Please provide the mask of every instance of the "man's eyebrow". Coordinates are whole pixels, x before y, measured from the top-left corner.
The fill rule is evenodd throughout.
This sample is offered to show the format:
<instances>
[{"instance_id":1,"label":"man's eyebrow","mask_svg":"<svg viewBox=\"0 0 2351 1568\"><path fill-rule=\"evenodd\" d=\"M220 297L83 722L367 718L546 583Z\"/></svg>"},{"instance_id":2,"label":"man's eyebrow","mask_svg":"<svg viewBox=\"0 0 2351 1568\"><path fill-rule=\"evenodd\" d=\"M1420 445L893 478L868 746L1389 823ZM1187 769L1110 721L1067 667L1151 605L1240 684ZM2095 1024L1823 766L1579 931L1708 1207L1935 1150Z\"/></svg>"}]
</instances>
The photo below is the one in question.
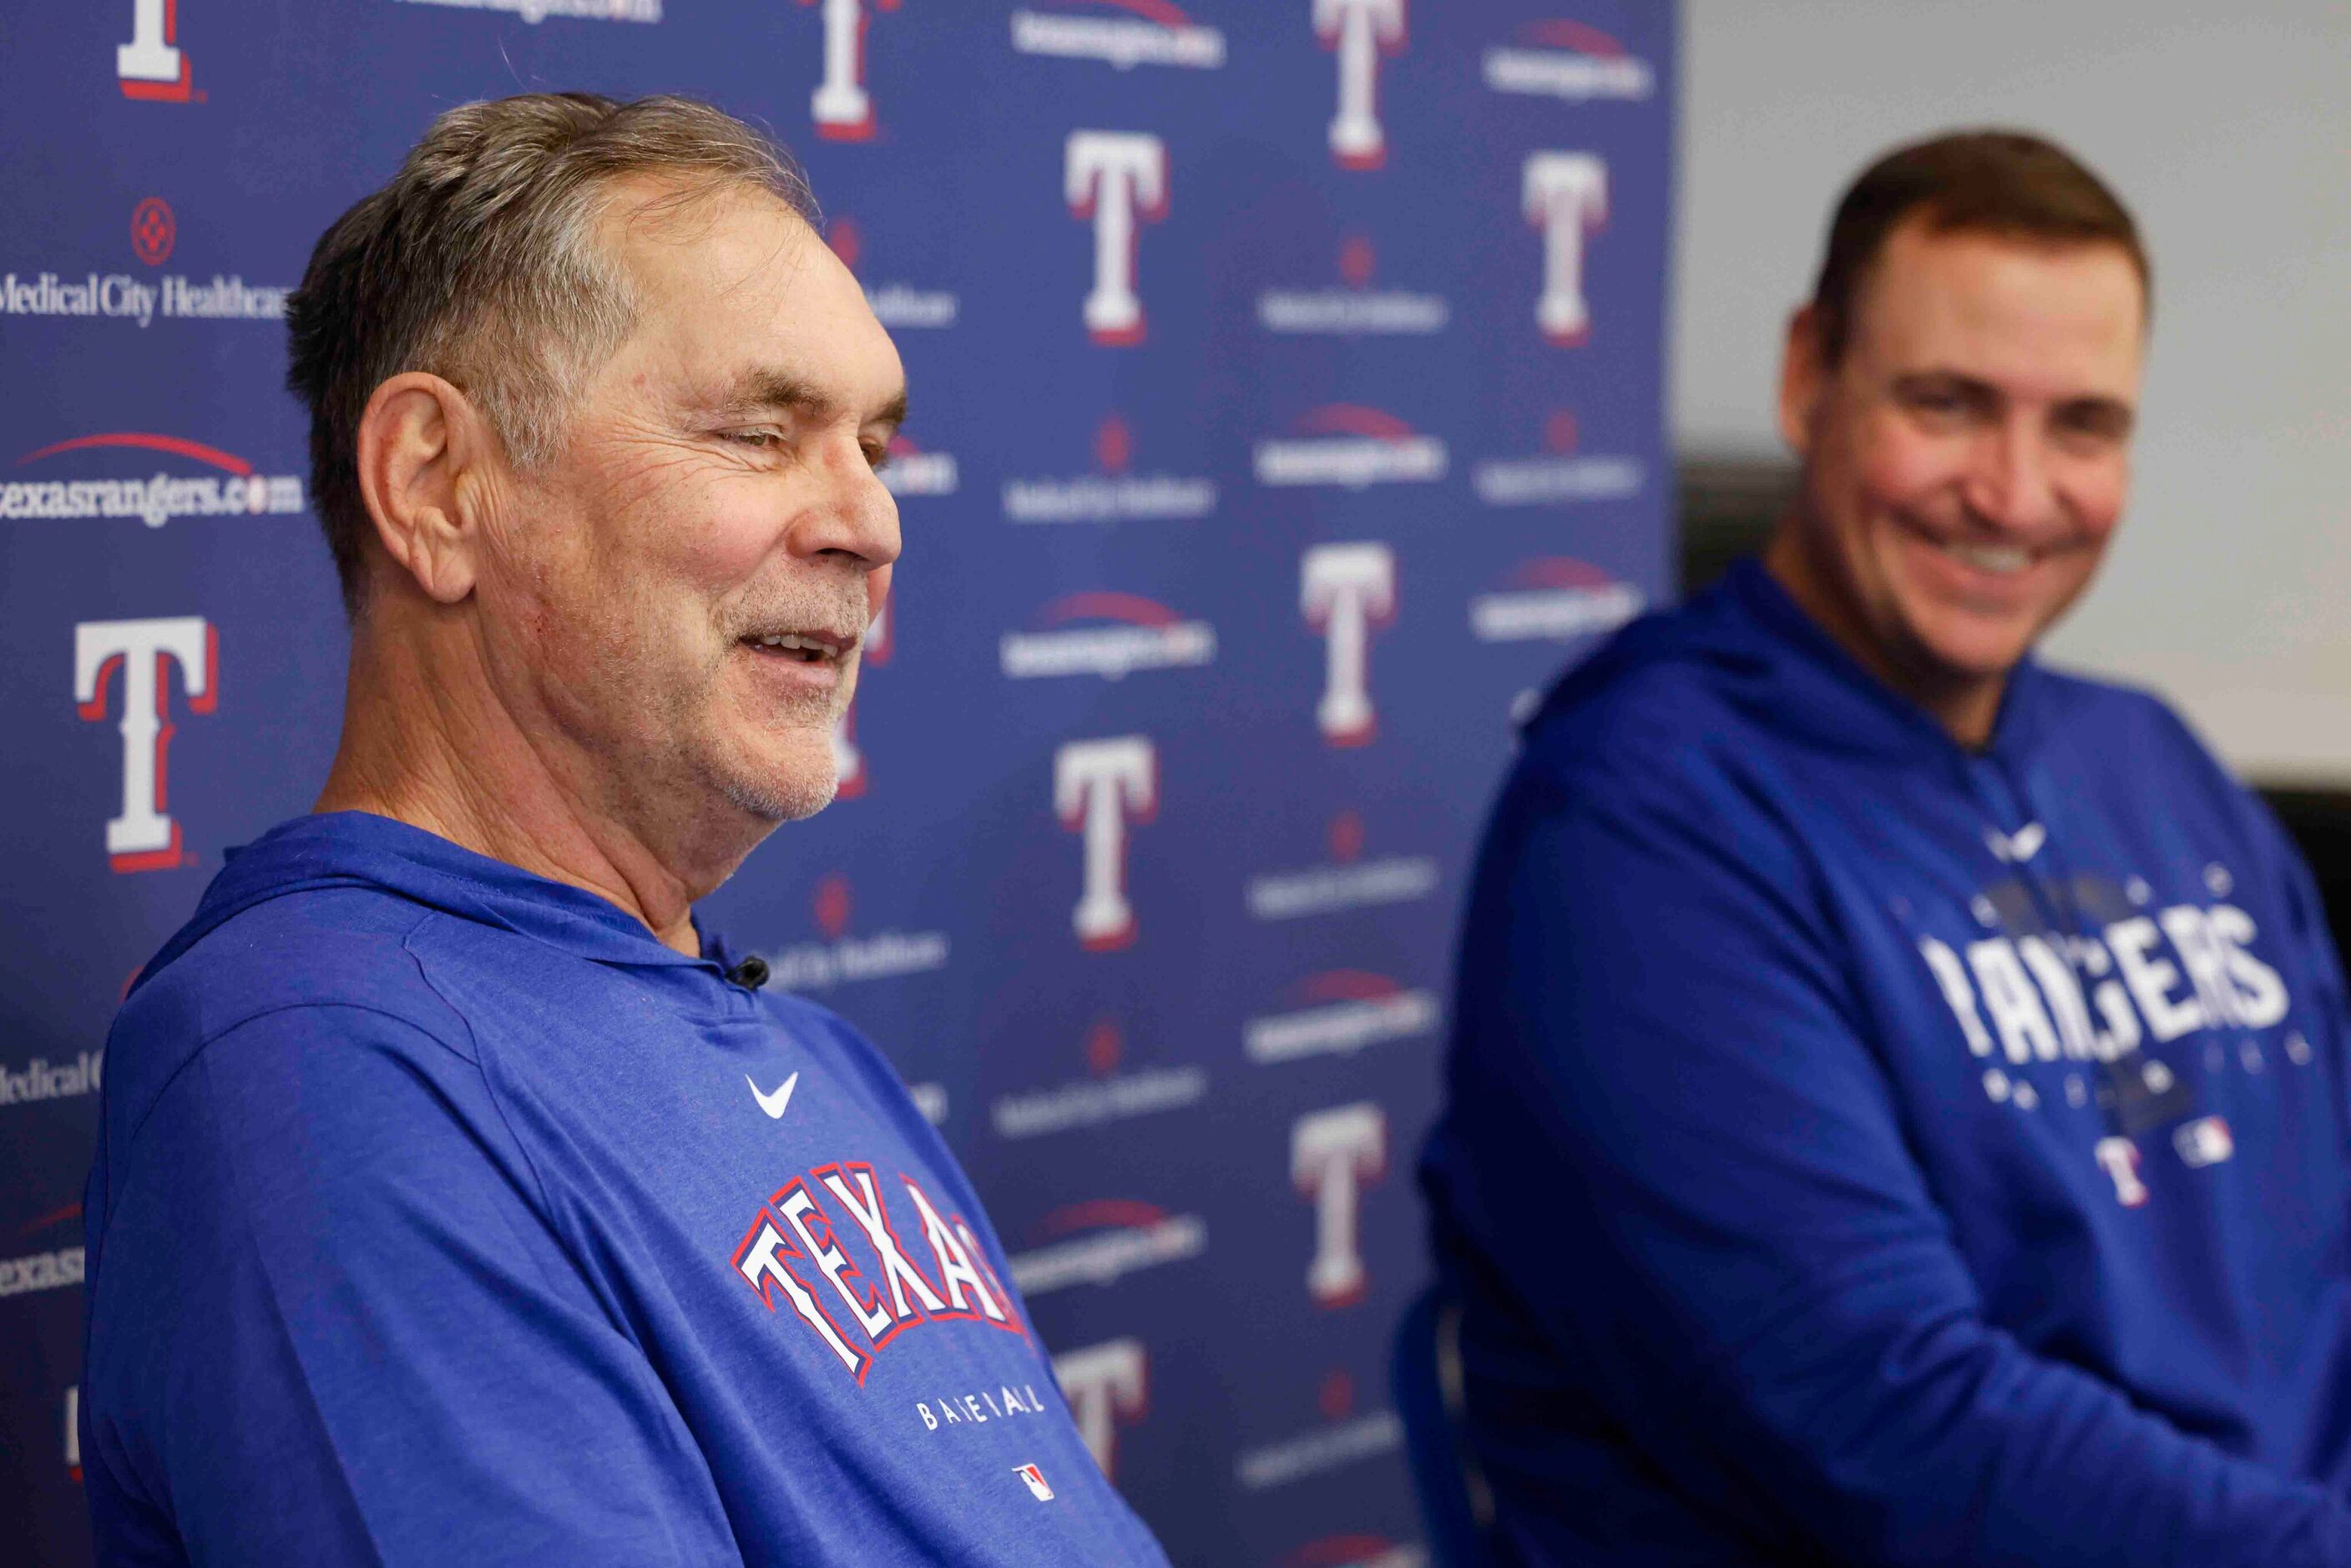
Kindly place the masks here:
<instances>
[{"instance_id":1,"label":"man's eyebrow","mask_svg":"<svg viewBox=\"0 0 2351 1568\"><path fill-rule=\"evenodd\" d=\"M744 372L711 401L712 407L731 413L764 409L789 410L822 421L839 409L835 399L799 376L782 371L759 370ZM894 430L904 423L908 399L904 387L866 423L883 423Z\"/></svg>"}]
</instances>

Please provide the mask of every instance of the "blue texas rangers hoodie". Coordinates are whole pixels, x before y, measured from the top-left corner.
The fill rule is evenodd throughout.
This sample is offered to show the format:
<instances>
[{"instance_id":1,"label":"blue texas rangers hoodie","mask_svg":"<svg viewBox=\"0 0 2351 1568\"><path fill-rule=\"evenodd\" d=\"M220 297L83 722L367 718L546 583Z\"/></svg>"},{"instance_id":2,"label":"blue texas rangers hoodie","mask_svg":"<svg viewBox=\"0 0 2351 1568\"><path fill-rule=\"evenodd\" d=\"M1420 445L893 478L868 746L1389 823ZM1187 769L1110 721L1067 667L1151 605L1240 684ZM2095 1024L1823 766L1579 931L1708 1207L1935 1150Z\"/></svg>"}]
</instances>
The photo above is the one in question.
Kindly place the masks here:
<instances>
[{"instance_id":1,"label":"blue texas rangers hoodie","mask_svg":"<svg viewBox=\"0 0 2351 1568\"><path fill-rule=\"evenodd\" d=\"M1636 623L1550 695L1499 804L1473 883L1444 1113L1423 1163L1443 1280L1459 1297L1469 1446L1498 1502L1497 1553L1505 1563L2351 1564L2351 1381L2344 992L2308 876L2271 818L2154 699L2025 665L2014 673L1990 746L1973 754L1862 670L1752 564L1688 607Z\"/></svg>"},{"instance_id":2,"label":"blue texas rangers hoodie","mask_svg":"<svg viewBox=\"0 0 2351 1568\"><path fill-rule=\"evenodd\" d=\"M840 1019L812 1005L729 983L727 956L682 956L615 906L382 818L347 812L293 821L232 858L192 921L145 972L114 1028L86 1212L89 1313L82 1453L102 1564L1165 1564L1149 1534L1106 1483L1074 1427L975 1193L881 1057Z\"/></svg>"}]
</instances>

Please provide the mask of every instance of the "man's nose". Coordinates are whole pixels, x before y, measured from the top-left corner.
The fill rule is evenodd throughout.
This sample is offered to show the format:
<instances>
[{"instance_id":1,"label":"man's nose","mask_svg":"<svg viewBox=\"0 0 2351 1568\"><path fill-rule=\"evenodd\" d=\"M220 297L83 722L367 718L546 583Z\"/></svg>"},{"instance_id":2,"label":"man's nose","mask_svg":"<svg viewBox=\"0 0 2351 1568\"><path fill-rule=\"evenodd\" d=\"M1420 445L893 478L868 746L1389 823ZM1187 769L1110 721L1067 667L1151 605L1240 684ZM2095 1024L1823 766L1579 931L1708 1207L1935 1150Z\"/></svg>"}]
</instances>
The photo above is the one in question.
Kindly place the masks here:
<instances>
[{"instance_id":1,"label":"man's nose","mask_svg":"<svg viewBox=\"0 0 2351 1568\"><path fill-rule=\"evenodd\" d=\"M822 498L805 514L791 540L794 553L812 557L830 553L852 558L861 570L871 571L893 565L901 552L900 523L895 499L868 460L860 442L852 436L825 443L819 463Z\"/></svg>"},{"instance_id":2,"label":"man's nose","mask_svg":"<svg viewBox=\"0 0 2351 1568\"><path fill-rule=\"evenodd\" d=\"M1980 441L1970 476L1967 498L1973 511L2007 532L2035 533L2053 530L2064 521L2064 506L2044 436L2022 419L2011 419Z\"/></svg>"}]
</instances>

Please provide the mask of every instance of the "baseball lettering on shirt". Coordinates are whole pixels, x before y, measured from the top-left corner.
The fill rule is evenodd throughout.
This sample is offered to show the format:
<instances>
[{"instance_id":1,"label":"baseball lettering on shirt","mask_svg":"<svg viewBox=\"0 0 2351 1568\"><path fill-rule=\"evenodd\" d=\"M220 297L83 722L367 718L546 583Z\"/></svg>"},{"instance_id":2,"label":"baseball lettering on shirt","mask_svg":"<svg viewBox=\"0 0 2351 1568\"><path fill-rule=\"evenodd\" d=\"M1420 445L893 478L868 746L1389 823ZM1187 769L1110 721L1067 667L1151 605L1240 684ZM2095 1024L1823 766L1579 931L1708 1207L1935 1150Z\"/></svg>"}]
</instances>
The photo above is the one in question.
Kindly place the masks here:
<instances>
[{"instance_id":1,"label":"baseball lettering on shirt","mask_svg":"<svg viewBox=\"0 0 2351 1568\"><path fill-rule=\"evenodd\" d=\"M2258 931L2250 915L2235 905L2181 904L2113 922L2092 936L1993 936L1955 946L1928 936L1917 938L1917 950L1952 1016L1970 1057L1989 1064L1988 1086L1996 1082L2011 1103L2038 1104L2010 1087L2009 1071L2048 1062L2119 1062L2147 1042L2165 1045L2208 1028L2249 1033L2283 1022L2293 1004L2282 974L2254 952ZM2141 1151L2132 1137L2102 1137L2092 1153L2126 1207L2147 1202ZM2174 1152L2191 1169L2226 1161L2234 1148L2224 1120L2209 1115L2173 1137ZM2287 1056L2298 1064L2312 1059L2307 1045ZM2087 1103L2077 1085L2071 1103ZM2148 1074L2169 1070L2150 1062Z\"/></svg>"},{"instance_id":2,"label":"baseball lettering on shirt","mask_svg":"<svg viewBox=\"0 0 2351 1568\"><path fill-rule=\"evenodd\" d=\"M910 1246L892 1216L883 1184L864 1162L837 1162L785 1183L758 1211L733 1256L733 1267L770 1312L779 1316L778 1297L831 1357L862 1386L876 1355L906 1328L925 1323L976 1322L1029 1337L977 1239L960 1216L944 1216L913 1176L899 1177L923 1240ZM836 1226L825 1197L847 1216L846 1228ZM872 1270L850 1249L872 1252Z\"/></svg>"}]
</instances>

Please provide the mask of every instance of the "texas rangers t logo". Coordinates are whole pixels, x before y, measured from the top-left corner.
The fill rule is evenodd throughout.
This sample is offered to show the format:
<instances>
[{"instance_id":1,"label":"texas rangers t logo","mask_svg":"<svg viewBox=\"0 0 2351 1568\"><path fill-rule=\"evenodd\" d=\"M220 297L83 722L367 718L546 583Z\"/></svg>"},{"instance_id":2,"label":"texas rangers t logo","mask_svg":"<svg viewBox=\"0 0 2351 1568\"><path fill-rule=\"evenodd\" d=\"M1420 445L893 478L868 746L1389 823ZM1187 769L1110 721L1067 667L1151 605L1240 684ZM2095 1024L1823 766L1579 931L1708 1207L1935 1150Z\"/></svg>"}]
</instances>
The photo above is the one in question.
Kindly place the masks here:
<instances>
[{"instance_id":1,"label":"texas rangers t logo","mask_svg":"<svg viewBox=\"0 0 2351 1568\"><path fill-rule=\"evenodd\" d=\"M1082 894L1073 911L1073 928L1083 947L1097 951L1115 949L1132 944L1139 926L1123 889L1125 828L1130 813L1138 823L1152 821L1157 807L1155 753L1150 739L1138 736L1066 743L1055 758L1055 800L1057 812L1065 826L1083 835Z\"/></svg>"},{"instance_id":2,"label":"texas rangers t logo","mask_svg":"<svg viewBox=\"0 0 2351 1568\"><path fill-rule=\"evenodd\" d=\"M192 95L189 60L175 44L177 0L132 0L132 40L117 47L117 73L123 96L136 99L187 102Z\"/></svg>"},{"instance_id":3,"label":"texas rangers t logo","mask_svg":"<svg viewBox=\"0 0 2351 1568\"><path fill-rule=\"evenodd\" d=\"M1141 1418L1148 1407L1147 1355L1139 1339L1123 1337L1057 1354L1052 1361L1053 1373L1067 1399L1080 1433L1106 1478L1115 1480L1116 1427Z\"/></svg>"},{"instance_id":4,"label":"texas rangers t logo","mask_svg":"<svg viewBox=\"0 0 2351 1568\"><path fill-rule=\"evenodd\" d=\"M865 82L865 35L871 21L862 0L800 0L803 5L820 4L824 36L823 78L811 98L812 117L819 135L826 140L860 141L871 139L875 130L874 108ZM881 9L896 11L900 0L875 0Z\"/></svg>"},{"instance_id":5,"label":"texas rangers t logo","mask_svg":"<svg viewBox=\"0 0 2351 1568\"><path fill-rule=\"evenodd\" d=\"M97 722L106 718L110 675L121 671L122 810L106 824L106 846L115 872L173 868L182 862L179 825L165 812L167 750L174 730L168 715L168 664L177 661L192 712L213 713L217 699L216 632L205 619L186 617L78 623L75 630L74 695L81 718Z\"/></svg>"},{"instance_id":6,"label":"texas rangers t logo","mask_svg":"<svg viewBox=\"0 0 2351 1568\"><path fill-rule=\"evenodd\" d=\"M1292 1177L1300 1192L1314 1200L1316 1210L1316 1247L1306 1276L1310 1295L1323 1308L1347 1307L1363 1299L1369 1281L1359 1249L1360 1188L1384 1173L1386 1152L1386 1118L1376 1103L1362 1102L1309 1114L1294 1123L1291 1143Z\"/></svg>"},{"instance_id":7,"label":"texas rangers t logo","mask_svg":"<svg viewBox=\"0 0 2351 1568\"><path fill-rule=\"evenodd\" d=\"M1068 136L1065 155L1065 195L1075 216L1092 221L1095 243L1094 281L1083 307L1083 319L1092 340L1106 346L1131 346L1144 341L1145 315L1135 287L1138 224L1164 219L1168 208L1168 160L1164 141L1151 134L1079 131Z\"/></svg>"},{"instance_id":8,"label":"texas rangers t logo","mask_svg":"<svg viewBox=\"0 0 2351 1568\"><path fill-rule=\"evenodd\" d=\"M1301 561L1301 609L1310 627L1324 634L1327 648L1325 689L1317 709L1317 725L1333 746L1353 747L1369 743L1376 730L1376 716L1368 690L1368 648L1372 628L1392 622L1395 609L1395 563L1392 549L1384 543L1361 542L1312 547Z\"/></svg>"},{"instance_id":9,"label":"texas rangers t logo","mask_svg":"<svg viewBox=\"0 0 2351 1568\"><path fill-rule=\"evenodd\" d=\"M1377 59L1381 52L1396 53L1405 43L1405 0L1313 0L1314 27L1324 47L1336 51L1338 70L1338 106L1328 134L1331 150L1341 166L1356 170L1377 170L1385 161L1386 142L1376 111Z\"/></svg>"},{"instance_id":10,"label":"texas rangers t logo","mask_svg":"<svg viewBox=\"0 0 2351 1568\"><path fill-rule=\"evenodd\" d=\"M1587 339L1592 319L1583 288L1583 265L1587 235L1605 221L1607 203L1606 167L1597 156L1589 153L1548 152L1531 154L1523 169L1523 203L1526 219L1542 233L1544 246L1543 282L1537 309L1538 323L1545 338L1559 346L1576 346Z\"/></svg>"}]
</instances>

